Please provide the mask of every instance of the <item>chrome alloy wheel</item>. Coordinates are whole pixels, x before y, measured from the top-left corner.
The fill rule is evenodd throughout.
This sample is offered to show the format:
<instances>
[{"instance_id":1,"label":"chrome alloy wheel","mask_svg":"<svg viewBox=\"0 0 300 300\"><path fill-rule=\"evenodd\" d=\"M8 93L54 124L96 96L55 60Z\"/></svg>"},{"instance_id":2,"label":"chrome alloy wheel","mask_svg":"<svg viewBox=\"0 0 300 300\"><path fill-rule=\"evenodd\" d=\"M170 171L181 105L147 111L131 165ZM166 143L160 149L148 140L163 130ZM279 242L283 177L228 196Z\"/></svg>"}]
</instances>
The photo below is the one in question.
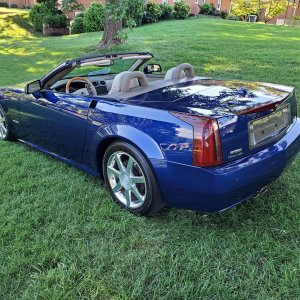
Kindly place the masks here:
<instances>
[{"instance_id":1,"label":"chrome alloy wheel","mask_svg":"<svg viewBox=\"0 0 300 300\"><path fill-rule=\"evenodd\" d=\"M144 174L140 166L134 158L130 155L122 151L117 151L112 154L109 158L107 165L107 175L109 184L114 194L118 200L128 208L135 209L141 207L144 203L146 199L147 193L147 188L146 179Z\"/></svg>"},{"instance_id":2,"label":"chrome alloy wheel","mask_svg":"<svg viewBox=\"0 0 300 300\"><path fill-rule=\"evenodd\" d=\"M5 116L3 111L0 107L0 139L5 139L7 136L7 125Z\"/></svg>"}]
</instances>

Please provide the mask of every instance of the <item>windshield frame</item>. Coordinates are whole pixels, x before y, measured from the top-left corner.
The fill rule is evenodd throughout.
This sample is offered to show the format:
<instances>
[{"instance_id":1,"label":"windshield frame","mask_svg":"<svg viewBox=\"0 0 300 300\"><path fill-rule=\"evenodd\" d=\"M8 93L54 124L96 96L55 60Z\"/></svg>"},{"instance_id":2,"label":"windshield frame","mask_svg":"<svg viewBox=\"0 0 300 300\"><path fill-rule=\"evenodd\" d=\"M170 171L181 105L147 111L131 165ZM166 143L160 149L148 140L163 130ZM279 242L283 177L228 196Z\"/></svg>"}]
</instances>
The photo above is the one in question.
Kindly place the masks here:
<instances>
[{"instance_id":1,"label":"windshield frame","mask_svg":"<svg viewBox=\"0 0 300 300\"><path fill-rule=\"evenodd\" d=\"M62 79L70 73L74 69L82 64L86 64L90 63L91 64L99 62L103 60L107 60L130 59L136 59L132 66L130 67L128 71L136 71L144 64L149 60L153 58L153 54L146 52L135 52L131 53L122 53L110 54L95 56L91 56L67 61L61 64L47 74L41 78L41 83L42 89L48 89L58 81Z\"/></svg>"}]
</instances>

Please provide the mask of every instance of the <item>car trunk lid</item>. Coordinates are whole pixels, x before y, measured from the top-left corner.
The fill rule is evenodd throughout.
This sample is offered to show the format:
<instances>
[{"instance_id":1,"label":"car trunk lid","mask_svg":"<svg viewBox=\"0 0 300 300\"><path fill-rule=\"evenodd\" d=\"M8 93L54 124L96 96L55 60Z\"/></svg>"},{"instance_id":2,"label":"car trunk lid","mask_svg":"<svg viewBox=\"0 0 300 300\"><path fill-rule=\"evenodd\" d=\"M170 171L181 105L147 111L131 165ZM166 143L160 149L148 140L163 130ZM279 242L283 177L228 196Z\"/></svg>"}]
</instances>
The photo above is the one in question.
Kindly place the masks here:
<instances>
[{"instance_id":1,"label":"car trunk lid","mask_svg":"<svg viewBox=\"0 0 300 300\"><path fill-rule=\"evenodd\" d=\"M297 108L294 89L290 87L272 84L252 82L245 82L230 80L214 80L206 78L189 81L184 81L180 83L153 90L141 95L138 95L129 99L130 103L140 105L167 110L171 112L177 112L190 114L201 117L209 117L217 119L219 126L223 157L223 162L227 162L239 158L250 155L267 147L275 143L279 140L289 127L297 113Z\"/></svg>"}]
</instances>

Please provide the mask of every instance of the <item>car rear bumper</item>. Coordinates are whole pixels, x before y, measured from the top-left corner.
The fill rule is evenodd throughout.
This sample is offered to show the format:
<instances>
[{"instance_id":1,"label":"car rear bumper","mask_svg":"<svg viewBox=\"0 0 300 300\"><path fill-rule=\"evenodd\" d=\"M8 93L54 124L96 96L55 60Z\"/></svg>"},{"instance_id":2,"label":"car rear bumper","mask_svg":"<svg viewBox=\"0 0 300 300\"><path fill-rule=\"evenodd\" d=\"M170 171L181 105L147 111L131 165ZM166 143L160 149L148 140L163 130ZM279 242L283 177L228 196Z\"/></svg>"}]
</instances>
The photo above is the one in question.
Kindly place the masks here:
<instances>
[{"instance_id":1,"label":"car rear bumper","mask_svg":"<svg viewBox=\"0 0 300 300\"><path fill-rule=\"evenodd\" d=\"M218 167L206 168L202 168L166 161L152 160L153 166L166 202L169 206L212 212L220 211L231 207L254 196L264 187L272 182L280 176L286 167L300 150L300 120L298 117L287 133L278 143L255 154L223 165Z\"/></svg>"}]
</instances>

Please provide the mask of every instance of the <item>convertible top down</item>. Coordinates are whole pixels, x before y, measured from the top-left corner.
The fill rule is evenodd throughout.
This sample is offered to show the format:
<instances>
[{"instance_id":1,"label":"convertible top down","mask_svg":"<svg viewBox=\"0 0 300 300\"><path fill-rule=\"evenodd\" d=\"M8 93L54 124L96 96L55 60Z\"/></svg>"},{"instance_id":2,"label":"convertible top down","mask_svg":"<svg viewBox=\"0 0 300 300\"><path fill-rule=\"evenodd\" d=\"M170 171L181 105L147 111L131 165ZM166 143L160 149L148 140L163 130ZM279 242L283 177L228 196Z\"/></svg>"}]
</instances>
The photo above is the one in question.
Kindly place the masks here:
<instances>
[{"instance_id":1,"label":"convertible top down","mask_svg":"<svg viewBox=\"0 0 300 300\"><path fill-rule=\"evenodd\" d=\"M161 65L148 63L154 57L147 52L102 55L66 61L40 79L27 85L24 91L6 88L0 89L0 138L6 140L18 140L104 179L113 199L121 206L131 212L141 214L153 214L165 205L211 212L224 210L256 195L279 176L300 149L300 122L297 116L297 103L294 88L281 85L233 80L221 80L196 76L193 65L185 63L173 67L163 75Z\"/></svg>"}]
</instances>

